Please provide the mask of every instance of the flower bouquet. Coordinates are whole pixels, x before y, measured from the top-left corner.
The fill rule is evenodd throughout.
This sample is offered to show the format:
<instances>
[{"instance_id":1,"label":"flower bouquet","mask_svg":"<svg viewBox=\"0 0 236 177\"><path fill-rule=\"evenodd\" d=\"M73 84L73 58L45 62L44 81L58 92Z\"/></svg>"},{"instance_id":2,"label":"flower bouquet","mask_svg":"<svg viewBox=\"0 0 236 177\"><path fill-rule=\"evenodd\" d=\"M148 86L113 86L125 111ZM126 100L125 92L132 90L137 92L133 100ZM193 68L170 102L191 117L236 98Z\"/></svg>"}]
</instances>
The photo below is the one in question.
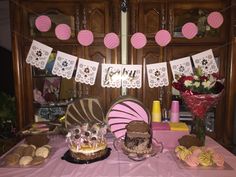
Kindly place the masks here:
<instances>
[{"instance_id":1,"label":"flower bouquet","mask_svg":"<svg viewBox=\"0 0 236 177\"><path fill-rule=\"evenodd\" d=\"M223 79L218 78L220 77L216 74L209 74L207 75L202 72L201 68L197 68L194 74L190 76L176 76L176 80L172 83L172 86L176 89L180 91L180 94L188 108L191 112L193 115L195 119L195 125L194 130L197 138L199 139L201 144L204 145L205 139L205 119L207 111L213 106L217 104L221 97L224 89L223 80Z\"/></svg>"}]
</instances>

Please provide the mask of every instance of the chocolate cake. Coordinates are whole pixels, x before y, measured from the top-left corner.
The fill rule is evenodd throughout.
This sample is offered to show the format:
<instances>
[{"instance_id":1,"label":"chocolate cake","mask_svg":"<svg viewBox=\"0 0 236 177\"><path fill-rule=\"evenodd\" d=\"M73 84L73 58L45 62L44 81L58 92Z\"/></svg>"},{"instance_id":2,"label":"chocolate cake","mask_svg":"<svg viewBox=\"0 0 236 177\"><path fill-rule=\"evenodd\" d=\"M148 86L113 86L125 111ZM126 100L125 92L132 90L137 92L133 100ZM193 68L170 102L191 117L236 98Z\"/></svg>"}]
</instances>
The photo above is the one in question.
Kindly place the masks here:
<instances>
[{"instance_id":1,"label":"chocolate cake","mask_svg":"<svg viewBox=\"0 0 236 177\"><path fill-rule=\"evenodd\" d=\"M146 122L134 120L134 121L129 122L129 123L126 127L126 132L124 142L124 146L125 150L131 153L143 154L148 153L152 150L151 143L152 145L152 139L151 130L149 126Z\"/></svg>"}]
</instances>

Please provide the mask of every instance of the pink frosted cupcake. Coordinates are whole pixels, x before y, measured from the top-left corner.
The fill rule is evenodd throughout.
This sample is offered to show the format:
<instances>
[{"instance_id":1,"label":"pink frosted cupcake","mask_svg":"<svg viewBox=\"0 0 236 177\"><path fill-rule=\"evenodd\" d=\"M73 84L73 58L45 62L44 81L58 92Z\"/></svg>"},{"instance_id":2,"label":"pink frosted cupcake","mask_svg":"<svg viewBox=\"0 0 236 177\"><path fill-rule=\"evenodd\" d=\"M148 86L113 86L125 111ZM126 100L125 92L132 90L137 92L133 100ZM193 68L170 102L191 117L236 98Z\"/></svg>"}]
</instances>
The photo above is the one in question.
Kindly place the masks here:
<instances>
[{"instance_id":1,"label":"pink frosted cupcake","mask_svg":"<svg viewBox=\"0 0 236 177\"><path fill-rule=\"evenodd\" d=\"M197 158L199 156L202 151L200 148L197 148L193 150L193 156L194 154Z\"/></svg>"},{"instance_id":2,"label":"pink frosted cupcake","mask_svg":"<svg viewBox=\"0 0 236 177\"><path fill-rule=\"evenodd\" d=\"M213 160L216 165L220 167L224 166L224 159L223 155L219 154L221 153L216 153L216 151L213 155Z\"/></svg>"},{"instance_id":3,"label":"pink frosted cupcake","mask_svg":"<svg viewBox=\"0 0 236 177\"><path fill-rule=\"evenodd\" d=\"M187 149L177 152L177 154L176 154L178 158L184 161L186 157L192 154L191 151L190 151Z\"/></svg>"},{"instance_id":4,"label":"pink frosted cupcake","mask_svg":"<svg viewBox=\"0 0 236 177\"><path fill-rule=\"evenodd\" d=\"M191 167L197 167L199 165L199 161L198 156L197 156L193 154L192 155L188 155L185 159L184 162L185 160L185 164L186 163Z\"/></svg>"},{"instance_id":5,"label":"pink frosted cupcake","mask_svg":"<svg viewBox=\"0 0 236 177\"><path fill-rule=\"evenodd\" d=\"M205 150L213 155L215 152L215 150L213 148L209 147L208 146Z\"/></svg>"}]
</instances>

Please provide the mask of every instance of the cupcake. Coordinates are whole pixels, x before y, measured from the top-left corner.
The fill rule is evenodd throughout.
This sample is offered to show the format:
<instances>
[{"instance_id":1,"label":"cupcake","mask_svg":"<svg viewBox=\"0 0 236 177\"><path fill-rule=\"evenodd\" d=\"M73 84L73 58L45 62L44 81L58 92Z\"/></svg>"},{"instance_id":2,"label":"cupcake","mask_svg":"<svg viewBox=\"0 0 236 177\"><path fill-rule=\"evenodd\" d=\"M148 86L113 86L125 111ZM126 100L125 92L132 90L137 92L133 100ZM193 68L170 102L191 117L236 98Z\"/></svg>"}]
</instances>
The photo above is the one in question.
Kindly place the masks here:
<instances>
[{"instance_id":1,"label":"cupcake","mask_svg":"<svg viewBox=\"0 0 236 177\"><path fill-rule=\"evenodd\" d=\"M188 155L185 159L185 164L186 162L189 166L193 167L197 167L198 166L200 162L199 163L199 159L196 155L192 154L190 155Z\"/></svg>"},{"instance_id":2,"label":"cupcake","mask_svg":"<svg viewBox=\"0 0 236 177\"><path fill-rule=\"evenodd\" d=\"M222 155L219 153L214 153L213 156L213 161L216 165L220 167L224 166L224 159L223 155Z\"/></svg>"},{"instance_id":3,"label":"cupcake","mask_svg":"<svg viewBox=\"0 0 236 177\"><path fill-rule=\"evenodd\" d=\"M202 166L212 166L213 164L212 156L211 153L205 151L201 153L200 153L199 157L199 161Z\"/></svg>"}]
</instances>

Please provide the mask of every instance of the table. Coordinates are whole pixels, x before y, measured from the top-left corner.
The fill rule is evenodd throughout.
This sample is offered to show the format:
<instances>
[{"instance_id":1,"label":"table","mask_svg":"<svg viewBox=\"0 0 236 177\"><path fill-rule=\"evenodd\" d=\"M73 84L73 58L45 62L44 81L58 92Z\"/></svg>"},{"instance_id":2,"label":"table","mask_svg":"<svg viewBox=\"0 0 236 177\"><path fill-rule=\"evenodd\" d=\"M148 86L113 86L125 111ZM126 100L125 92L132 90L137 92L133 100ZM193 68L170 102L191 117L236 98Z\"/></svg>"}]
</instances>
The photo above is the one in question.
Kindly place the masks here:
<instances>
[{"instance_id":1,"label":"table","mask_svg":"<svg viewBox=\"0 0 236 177\"><path fill-rule=\"evenodd\" d=\"M109 145L112 149L111 155L106 159L102 161L97 162L90 164L72 164L68 162L60 159L63 155L68 149L66 145L65 138L61 136L57 135L58 136L52 136L50 141L51 145L55 148L55 152L47 162L41 166L32 168L0 168L0 177L236 177L236 157L212 139L208 137L206 139L206 146L211 147L220 152L224 155L226 162L234 169L230 170L210 170L181 169L174 159L171 153L173 149L164 149L164 152L156 156L143 161L136 162L129 159L121 152L115 150L112 145L112 141L113 140L109 139Z\"/></svg>"}]
</instances>

